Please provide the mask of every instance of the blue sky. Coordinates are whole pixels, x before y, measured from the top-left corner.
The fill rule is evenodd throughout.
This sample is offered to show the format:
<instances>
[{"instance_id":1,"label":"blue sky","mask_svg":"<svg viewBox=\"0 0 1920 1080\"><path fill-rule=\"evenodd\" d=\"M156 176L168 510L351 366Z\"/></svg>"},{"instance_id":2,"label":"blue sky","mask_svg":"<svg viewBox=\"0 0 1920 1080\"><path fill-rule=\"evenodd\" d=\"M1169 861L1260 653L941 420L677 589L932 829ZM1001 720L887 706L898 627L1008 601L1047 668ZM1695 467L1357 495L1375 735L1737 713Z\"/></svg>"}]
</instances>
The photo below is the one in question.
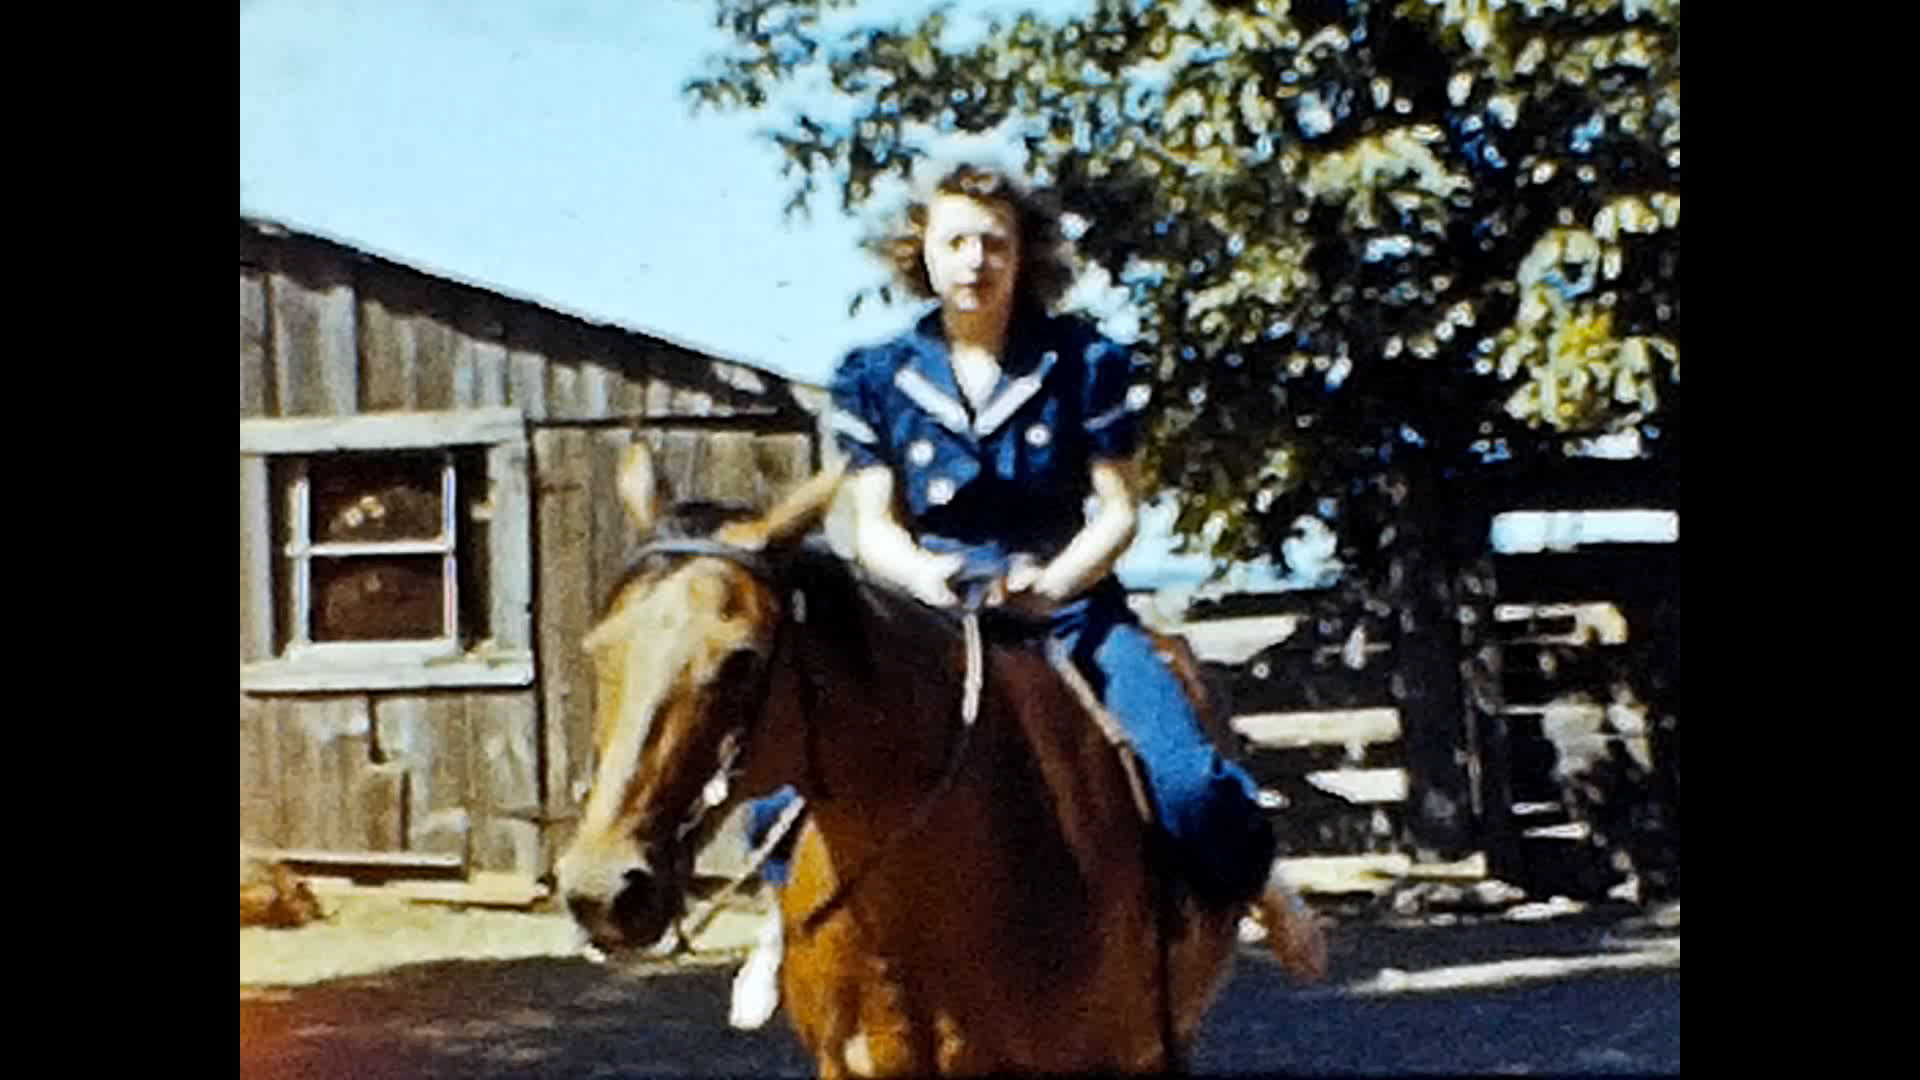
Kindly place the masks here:
<instances>
[{"instance_id":1,"label":"blue sky","mask_svg":"<svg viewBox=\"0 0 1920 1080\"><path fill-rule=\"evenodd\" d=\"M846 311L856 290L880 280L881 270L855 246L864 224L841 216L834 200L821 200L811 221L787 222L781 209L789 190L774 150L753 135L779 114L692 112L679 90L724 43L705 0L465 0L459 3L424 0L251 0L240 7L240 203L242 213L274 219L428 270L629 329L648 332L813 383L823 383L847 348L891 333L911 312L868 308L855 320ZM885 0L860 6L861 19L924 13L932 0ZM956 35L983 24L982 14L1026 5L975 4L957 22ZM1053 0L1035 5L1065 14L1090 8L1089 0Z\"/></svg>"}]
</instances>

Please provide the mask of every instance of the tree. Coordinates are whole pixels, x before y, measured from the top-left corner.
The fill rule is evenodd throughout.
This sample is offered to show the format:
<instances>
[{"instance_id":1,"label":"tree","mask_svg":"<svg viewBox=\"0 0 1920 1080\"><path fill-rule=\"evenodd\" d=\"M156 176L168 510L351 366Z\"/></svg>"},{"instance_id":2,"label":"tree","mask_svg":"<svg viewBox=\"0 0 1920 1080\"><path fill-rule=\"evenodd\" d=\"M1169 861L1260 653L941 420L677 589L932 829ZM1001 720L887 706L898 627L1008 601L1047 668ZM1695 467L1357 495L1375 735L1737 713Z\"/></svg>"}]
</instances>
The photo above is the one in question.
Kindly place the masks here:
<instances>
[{"instance_id":1,"label":"tree","mask_svg":"<svg viewBox=\"0 0 1920 1080\"><path fill-rule=\"evenodd\" d=\"M1671 445L1678 423L1680 97L1678 0L1182 0L1092 0L1086 17L1053 23L1027 14L967 38L943 10L909 26L869 27L841 0L716 0L717 17L737 46L687 87L697 103L761 108L808 79L833 87L832 115L797 112L770 134L786 155L798 211L831 182L850 211L908 172L933 137L952 132L1008 132L1025 147L1029 178L1052 188L1080 226L1077 255L1128 292L1157 391L1149 423L1149 474L1181 495L1180 532L1208 536L1218 557L1276 556L1302 513L1320 515L1338 527L1353 623L1331 631L1395 637L1416 654L1432 638L1424 685L1406 688L1407 700L1460 701L1453 632L1456 592L1473 550L1450 547L1449 483L1487 460L1562 452L1571 439L1627 430Z\"/></svg>"}]
</instances>

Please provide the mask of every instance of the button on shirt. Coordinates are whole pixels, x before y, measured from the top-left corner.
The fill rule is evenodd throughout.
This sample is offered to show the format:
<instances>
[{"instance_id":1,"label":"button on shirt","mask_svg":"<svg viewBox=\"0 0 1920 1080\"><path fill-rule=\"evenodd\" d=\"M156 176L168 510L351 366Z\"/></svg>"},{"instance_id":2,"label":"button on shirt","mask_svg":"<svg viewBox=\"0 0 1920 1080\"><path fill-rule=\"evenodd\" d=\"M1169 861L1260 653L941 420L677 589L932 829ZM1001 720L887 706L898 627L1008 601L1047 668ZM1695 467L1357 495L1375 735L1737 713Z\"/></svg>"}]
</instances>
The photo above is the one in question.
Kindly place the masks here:
<instances>
[{"instance_id":1,"label":"button on shirt","mask_svg":"<svg viewBox=\"0 0 1920 1080\"><path fill-rule=\"evenodd\" d=\"M914 533L964 544L991 544L1048 558L1057 553L1082 528L1092 461L1129 458L1137 447L1137 415L1147 396L1130 354L1081 321L1021 309L1010 324L999 382L977 411L968 408L954 376L938 309L893 341L849 353L833 378L830 425L853 470L884 464L895 472Z\"/></svg>"}]
</instances>

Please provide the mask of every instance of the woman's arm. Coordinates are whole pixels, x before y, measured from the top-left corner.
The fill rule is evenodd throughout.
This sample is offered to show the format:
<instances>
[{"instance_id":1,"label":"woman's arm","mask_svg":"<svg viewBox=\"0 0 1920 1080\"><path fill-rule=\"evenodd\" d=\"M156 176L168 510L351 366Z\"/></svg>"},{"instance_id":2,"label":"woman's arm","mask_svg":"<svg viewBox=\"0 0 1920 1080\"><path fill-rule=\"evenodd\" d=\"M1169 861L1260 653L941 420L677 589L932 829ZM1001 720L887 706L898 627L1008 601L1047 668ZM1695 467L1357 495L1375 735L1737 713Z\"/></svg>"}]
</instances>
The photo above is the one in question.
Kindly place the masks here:
<instances>
[{"instance_id":1,"label":"woman's arm","mask_svg":"<svg viewBox=\"0 0 1920 1080\"><path fill-rule=\"evenodd\" d=\"M1068 602L1106 577L1132 541L1137 527L1137 467L1129 460L1096 460L1090 467L1091 486L1099 504L1093 517L1058 556L1045 566L1010 572L1006 583L1010 602L1020 607L1046 609ZM1024 592L1031 600L1018 599Z\"/></svg>"},{"instance_id":2,"label":"woman's arm","mask_svg":"<svg viewBox=\"0 0 1920 1080\"><path fill-rule=\"evenodd\" d=\"M871 466L850 475L854 516L854 547L859 562L875 575L902 588L925 603L937 607L955 607L960 602L948 583L963 563L960 555L936 555L921 548L901 525L894 509L894 477L891 470L883 466Z\"/></svg>"}]
</instances>

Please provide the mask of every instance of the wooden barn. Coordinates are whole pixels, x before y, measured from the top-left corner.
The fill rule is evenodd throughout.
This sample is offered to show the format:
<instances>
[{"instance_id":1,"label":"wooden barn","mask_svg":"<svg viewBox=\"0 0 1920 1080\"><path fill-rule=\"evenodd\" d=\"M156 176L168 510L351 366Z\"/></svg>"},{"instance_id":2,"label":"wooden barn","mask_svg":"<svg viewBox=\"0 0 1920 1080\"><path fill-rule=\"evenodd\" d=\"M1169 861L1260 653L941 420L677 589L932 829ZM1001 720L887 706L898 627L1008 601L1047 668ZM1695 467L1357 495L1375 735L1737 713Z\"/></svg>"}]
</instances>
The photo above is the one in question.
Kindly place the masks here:
<instances>
[{"instance_id":1,"label":"wooden barn","mask_svg":"<svg viewBox=\"0 0 1920 1080\"><path fill-rule=\"evenodd\" d=\"M677 496L765 503L817 467L819 391L660 340L583 321L244 216L240 225L240 826L242 845L271 850L314 873L441 878L531 890L566 840L587 789L594 687L579 642L639 538L613 495L616 464L634 440L646 440Z\"/></svg>"}]
</instances>

